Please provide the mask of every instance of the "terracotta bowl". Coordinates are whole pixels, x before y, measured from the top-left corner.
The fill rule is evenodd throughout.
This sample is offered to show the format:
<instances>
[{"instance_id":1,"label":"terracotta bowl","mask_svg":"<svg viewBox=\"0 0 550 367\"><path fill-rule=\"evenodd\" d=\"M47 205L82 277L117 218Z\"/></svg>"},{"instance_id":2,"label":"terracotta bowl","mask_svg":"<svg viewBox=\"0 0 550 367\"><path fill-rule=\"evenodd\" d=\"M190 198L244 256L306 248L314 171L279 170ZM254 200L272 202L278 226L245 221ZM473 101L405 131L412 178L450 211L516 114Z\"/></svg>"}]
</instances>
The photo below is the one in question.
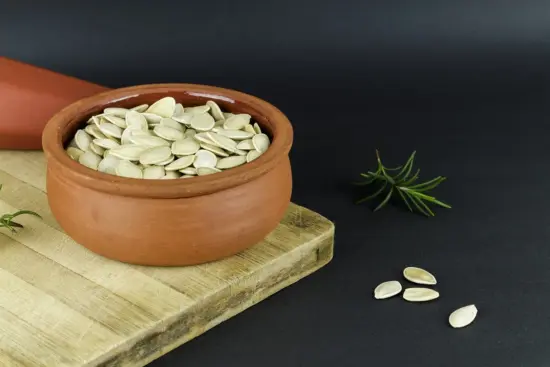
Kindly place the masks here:
<instances>
[{"instance_id":1,"label":"terracotta bowl","mask_svg":"<svg viewBox=\"0 0 550 367\"><path fill-rule=\"evenodd\" d=\"M49 204L53 214L65 232L77 242L94 252L106 257L128 263L162 266L176 266L196 264L221 259L240 252L258 243L276 227L289 205L292 188L292 173L288 155L293 141L293 129L287 117L274 106L256 97L232 90L208 86L187 84L153 84L112 90L80 100L66 107L50 119L43 132L42 142L47 161L47 191ZM110 106L130 107L145 103L149 104L165 96L172 96L185 107L203 104L208 100L214 100L225 111L250 114L272 141L270 148L255 161L219 173L187 179L153 180L125 178L94 171L69 158L63 148L89 117Z\"/></svg>"}]
</instances>

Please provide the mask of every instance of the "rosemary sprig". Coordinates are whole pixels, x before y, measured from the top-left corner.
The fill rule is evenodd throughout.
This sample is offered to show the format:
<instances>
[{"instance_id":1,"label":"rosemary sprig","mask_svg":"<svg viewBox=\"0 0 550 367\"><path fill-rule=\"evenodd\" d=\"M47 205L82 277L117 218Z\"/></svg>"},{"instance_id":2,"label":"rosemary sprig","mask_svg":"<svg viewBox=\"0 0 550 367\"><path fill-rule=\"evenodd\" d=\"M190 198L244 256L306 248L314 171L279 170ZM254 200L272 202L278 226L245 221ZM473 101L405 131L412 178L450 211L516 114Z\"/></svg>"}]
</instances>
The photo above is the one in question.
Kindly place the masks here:
<instances>
[{"instance_id":1,"label":"rosemary sprig","mask_svg":"<svg viewBox=\"0 0 550 367\"><path fill-rule=\"evenodd\" d=\"M32 215L41 218L39 214L29 210L20 210L16 212L9 214L5 214L0 217L0 228L6 228L15 234L17 232L16 228L24 228L23 225L17 222L13 221L13 219L21 215ZM0 183L0 190L2 189L2 185Z\"/></svg>"},{"instance_id":2,"label":"rosemary sprig","mask_svg":"<svg viewBox=\"0 0 550 367\"><path fill-rule=\"evenodd\" d=\"M384 207L396 192L403 201L411 213L415 210L426 216L433 216L435 215L426 202L435 204L445 208L451 208L451 206L438 200L434 197L426 194L426 192L435 188L442 182L446 180L446 177L439 176L423 183L416 183L419 177L420 169L417 169L413 174L413 168L416 151L412 153L404 165L394 168L388 168L383 165L378 150L376 150L377 164L377 169L375 172L359 173L366 181L354 183L360 186L375 184L379 185L378 189L372 194L359 200L355 203L360 204L383 194L384 197L374 210L375 212ZM399 171L392 176L391 172Z\"/></svg>"}]
</instances>

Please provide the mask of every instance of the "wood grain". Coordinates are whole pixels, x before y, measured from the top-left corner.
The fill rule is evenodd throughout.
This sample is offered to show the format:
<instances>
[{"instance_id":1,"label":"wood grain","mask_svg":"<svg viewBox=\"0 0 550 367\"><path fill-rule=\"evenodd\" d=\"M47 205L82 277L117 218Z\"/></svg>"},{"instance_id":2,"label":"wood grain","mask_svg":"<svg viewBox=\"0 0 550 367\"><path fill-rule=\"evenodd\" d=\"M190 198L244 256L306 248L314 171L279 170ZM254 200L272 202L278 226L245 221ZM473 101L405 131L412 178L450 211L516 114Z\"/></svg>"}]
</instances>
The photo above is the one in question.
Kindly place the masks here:
<instances>
[{"instance_id":1,"label":"wood grain","mask_svg":"<svg viewBox=\"0 0 550 367\"><path fill-rule=\"evenodd\" d=\"M36 211L44 218L19 217L26 228L15 234L8 231L0 231L0 366L142 366L195 337L327 264L333 257L334 226L330 221L307 209L291 203L282 222L264 241L244 252L224 260L195 266L172 268L134 266L106 259L89 251L76 243L62 231L49 210L45 189L45 164L42 152L0 151L0 214L25 208Z\"/></svg>"}]
</instances>

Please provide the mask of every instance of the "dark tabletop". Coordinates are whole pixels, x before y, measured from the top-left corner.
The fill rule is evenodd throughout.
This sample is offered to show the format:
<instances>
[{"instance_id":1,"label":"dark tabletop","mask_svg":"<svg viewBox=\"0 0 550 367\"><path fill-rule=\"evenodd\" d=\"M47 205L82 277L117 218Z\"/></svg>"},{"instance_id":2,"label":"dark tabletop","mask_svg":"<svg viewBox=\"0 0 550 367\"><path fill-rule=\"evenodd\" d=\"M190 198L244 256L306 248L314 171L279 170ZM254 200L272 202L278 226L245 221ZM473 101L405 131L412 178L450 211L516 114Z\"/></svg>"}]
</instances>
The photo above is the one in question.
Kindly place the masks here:
<instances>
[{"instance_id":1,"label":"dark tabletop","mask_svg":"<svg viewBox=\"0 0 550 367\"><path fill-rule=\"evenodd\" d=\"M533 367L550 365L550 87L550 3L543 1L289 1L174 1L92 2L0 0L0 52L4 55L112 87L155 82L185 82L211 84L240 90L268 100L286 113L295 127L295 143L291 155L295 184L292 200L324 215L336 223L335 259L326 267L152 363L152 366L286 366L313 366ZM454 207L450 210L436 208L437 215L429 219L392 206L373 214L369 206L354 206L355 192L350 184L363 171L374 168L376 147L390 166L402 163L414 149L423 180L442 175L449 177L434 193ZM439 279L440 300L427 304L411 304L399 298L376 302L371 290L382 281L400 278L401 269L409 264L429 268ZM474 302L480 311L474 324L458 331L448 327L447 317L453 309Z\"/></svg>"}]
</instances>

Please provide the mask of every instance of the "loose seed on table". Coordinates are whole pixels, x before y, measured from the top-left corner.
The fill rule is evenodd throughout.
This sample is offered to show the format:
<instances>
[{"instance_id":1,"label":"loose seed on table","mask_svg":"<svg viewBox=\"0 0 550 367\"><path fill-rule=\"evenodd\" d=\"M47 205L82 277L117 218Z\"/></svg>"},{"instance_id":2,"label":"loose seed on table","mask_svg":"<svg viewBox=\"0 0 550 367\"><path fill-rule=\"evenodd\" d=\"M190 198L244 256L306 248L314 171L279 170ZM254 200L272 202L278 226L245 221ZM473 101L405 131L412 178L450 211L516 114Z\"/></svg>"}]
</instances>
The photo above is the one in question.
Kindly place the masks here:
<instances>
[{"instance_id":1,"label":"loose seed on table","mask_svg":"<svg viewBox=\"0 0 550 367\"><path fill-rule=\"evenodd\" d=\"M433 285L437 284L436 278L432 274L425 270L417 267L408 267L404 269L403 274L406 279L414 283L421 284L429 285Z\"/></svg>"},{"instance_id":2,"label":"loose seed on table","mask_svg":"<svg viewBox=\"0 0 550 367\"><path fill-rule=\"evenodd\" d=\"M374 291L374 295L375 299L384 299L392 297L398 294L402 291L402 285L397 281L387 281L380 284L376 287Z\"/></svg>"},{"instance_id":3,"label":"loose seed on table","mask_svg":"<svg viewBox=\"0 0 550 367\"><path fill-rule=\"evenodd\" d=\"M408 301L413 302L423 302L433 300L439 297L439 293L433 289L425 288L406 288L403 294L403 298Z\"/></svg>"},{"instance_id":4,"label":"loose seed on table","mask_svg":"<svg viewBox=\"0 0 550 367\"><path fill-rule=\"evenodd\" d=\"M462 307L452 312L449 317L449 321L450 325L454 328L461 328L466 326L472 323L476 317L478 312L476 307L474 304Z\"/></svg>"}]
</instances>

